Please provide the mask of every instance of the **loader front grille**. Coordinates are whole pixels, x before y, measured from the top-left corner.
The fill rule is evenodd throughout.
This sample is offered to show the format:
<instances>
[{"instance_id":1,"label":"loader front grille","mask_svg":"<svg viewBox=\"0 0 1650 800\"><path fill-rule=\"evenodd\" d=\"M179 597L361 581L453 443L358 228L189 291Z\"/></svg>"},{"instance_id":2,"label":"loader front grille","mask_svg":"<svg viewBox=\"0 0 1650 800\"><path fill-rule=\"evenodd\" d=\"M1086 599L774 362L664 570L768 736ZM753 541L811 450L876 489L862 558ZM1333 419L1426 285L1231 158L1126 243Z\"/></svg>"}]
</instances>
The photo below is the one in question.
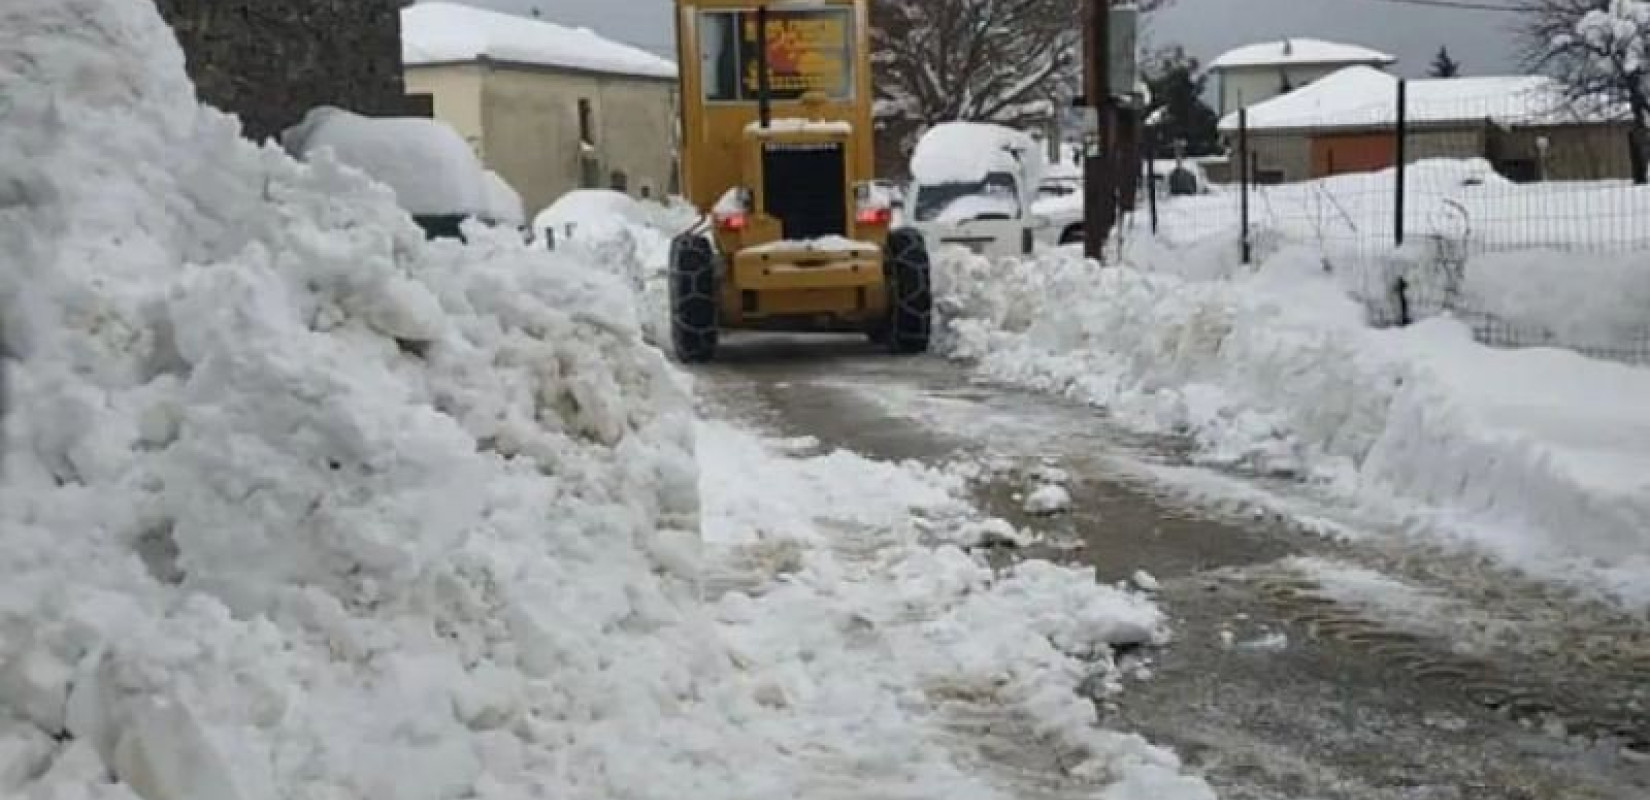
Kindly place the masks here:
<instances>
[{"instance_id":1,"label":"loader front grille","mask_svg":"<svg viewBox=\"0 0 1650 800\"><path fill-rule=\"evenodd\" d=\"M845 159L841 143L799 143L769 142L764 145L763 158L765 203L767 213L781 221L783 238L790 240L810 239L833 235L847 235Z\"/></svg>"}]
</instances>

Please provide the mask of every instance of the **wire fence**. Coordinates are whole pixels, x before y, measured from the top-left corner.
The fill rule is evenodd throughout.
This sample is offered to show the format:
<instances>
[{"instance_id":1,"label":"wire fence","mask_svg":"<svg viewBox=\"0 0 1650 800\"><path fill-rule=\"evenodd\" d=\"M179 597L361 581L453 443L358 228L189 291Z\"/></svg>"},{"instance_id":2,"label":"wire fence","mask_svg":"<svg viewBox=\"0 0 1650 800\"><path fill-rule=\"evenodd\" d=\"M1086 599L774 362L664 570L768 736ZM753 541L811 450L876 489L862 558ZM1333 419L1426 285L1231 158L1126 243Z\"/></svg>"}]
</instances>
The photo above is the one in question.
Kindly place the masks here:
<instances>
[{"instance_id":1,"label":"wire fence","mask_svg":"<svg viewBox=\"0 0 1650 800\"><path fill-rule=\"evenodd\" d=\"M1233 145L1229 162L1181 166L1207 175L1198 194L1149 197L1150 219L1136 218L1159 242L1175 248L1230 248L1245 263L1263 261L1285 247L1308 247L1366 305L1373 325L1402 326L1447 313L1471 326L1479 341L1498 347L1561 347L1624 362L1650 364L1650 187L1634 184L1630 118L1609 108L1581 109L1546 89L1540 78L1386 81L1385 92L1362 91L1361 105L1345 108L1320 97L1288 95L1239 113L1227 134ZM1148 192L1164 192L1169 181L1148 181ZM1354 87L1340 87L1335 96L1359 96Z\"/></svg>"}]
</instances>

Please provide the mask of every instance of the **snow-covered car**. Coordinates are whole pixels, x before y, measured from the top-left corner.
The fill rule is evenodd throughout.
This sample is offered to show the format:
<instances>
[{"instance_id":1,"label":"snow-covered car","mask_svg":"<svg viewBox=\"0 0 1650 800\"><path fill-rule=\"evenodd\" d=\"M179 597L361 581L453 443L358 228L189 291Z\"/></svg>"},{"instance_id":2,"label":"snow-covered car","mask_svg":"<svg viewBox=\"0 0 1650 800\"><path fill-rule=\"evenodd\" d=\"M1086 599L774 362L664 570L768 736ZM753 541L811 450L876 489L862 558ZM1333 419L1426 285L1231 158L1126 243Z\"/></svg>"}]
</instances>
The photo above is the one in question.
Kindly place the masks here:
<instances>
[{"instance_id":1,"label":"snow-covered car","mask_svg":"<svg viewBox=\"0 0 1650 800\"><path fill-rule=\"evenodd\" d=\"M984 256L998 257L1030 254L1034 248L1031 207L1043 168L1041 149L1028 135L1002 126L982 123L954 122L934 126L919 141L911 159L912 186L907 200L906 217L927 239L931 249L958 244Z\"/></svg>"},{"instance_id":2,"label":"snow-covered car","mask_svg":"<svg viewBox=\"0 0 1650 800\"><path fill-rule=\"evenodd\" d=\"M1037 244L1050 247L1066 245L1083 242L1085 228L1083 187L1080 183L1072 192L1041 196L1033 203L1031 211L1034 240Z\"/></svg>"},{"instance_id":3,"label":"snow-covered car","mask_svg":"<svg viewBox=\"0 0 1650 800\"><path fill-rule=\"evenodd\" d=\"M581 237L604 238L613 236L617 231L649 226L659 214L651 210L647 204L619 191L607 189L578 189L563 194L534 218L532 225L534 239L550 250L560 245Z\"/></svg>"},{"instance_id":4,"label":"snow-covered car","mask_svg":"<svg viewBox=\"0 0 1650 800\"><path fill-rule=\"evenodd\" d=\"M296 158L307 159L319 151L328 150L338 162L359 170L393 190L398 204L432 237L461 238L460 225L472 217L485 223L520 229L525 216L519 195L500 177L486 170L471 148L453 128L439 121L426 118L398 117L367 117L331 106L312 109L299 124L282 133L282 146Z\"/></svg>"}]
</instances>

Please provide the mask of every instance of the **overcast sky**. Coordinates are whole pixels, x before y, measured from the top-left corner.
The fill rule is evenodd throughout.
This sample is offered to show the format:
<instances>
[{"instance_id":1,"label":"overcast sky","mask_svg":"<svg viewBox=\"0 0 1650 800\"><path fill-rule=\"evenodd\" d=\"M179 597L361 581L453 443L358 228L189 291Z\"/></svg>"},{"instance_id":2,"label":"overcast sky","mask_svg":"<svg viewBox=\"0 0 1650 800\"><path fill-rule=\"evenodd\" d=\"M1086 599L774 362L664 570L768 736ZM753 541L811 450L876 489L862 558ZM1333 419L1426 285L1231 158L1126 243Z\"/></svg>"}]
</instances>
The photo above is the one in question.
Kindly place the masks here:
<instances>
[{"instance_id":1,"label":"overcast sky","mask_svg":"<svg viewBox=\"0 0 1650 800\"><path fill-rule=\"evenodd\" d=\"M1438 47L1446 44L1467 75L1517 72L1517 44L1509 28L1510 14L1462 9L1429 8L1383 0L1177 0L1172 7L1152 17L1148 37L1155 44L1181 43L1204 63L1230 47L1293 36L1324 38L1381 49L1400 58L1399 71L1411 75L1423 73ZM536 6L548 20L589 27L609 36L669 56L674 53L670 0L463 0L475 5L523 13ZM1481 0L1511 4L1513 0Z\"/></svg>"}]
</instances>

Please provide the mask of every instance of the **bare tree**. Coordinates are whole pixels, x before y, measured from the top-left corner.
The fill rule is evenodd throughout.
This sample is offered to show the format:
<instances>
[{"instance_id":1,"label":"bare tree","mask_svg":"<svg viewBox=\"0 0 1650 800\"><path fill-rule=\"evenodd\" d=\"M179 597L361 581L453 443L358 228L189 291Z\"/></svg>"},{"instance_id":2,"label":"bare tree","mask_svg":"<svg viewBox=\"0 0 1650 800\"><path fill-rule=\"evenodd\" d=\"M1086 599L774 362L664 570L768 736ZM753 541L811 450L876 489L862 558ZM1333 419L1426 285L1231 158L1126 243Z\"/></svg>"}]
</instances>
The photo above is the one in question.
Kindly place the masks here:
<instances>
[{"instance_id":1,"label":"bare tree","mask_svg":"<svg viewBox=\"0 0 1650 800\"><path fill-rule=\"evenodd\" d=\"M884 0L873 6L873 48L878 122L883 134L880 149L891 158L907 150L915 133L935 123L954 120L985 121L1016 125L1049 118L1057 105L1077 95L1081 78L1082 18L1084 0ZM1139 4L1145 11L1166 4L1169 0L1149 0Z\"/></svg>"},{"instance_id":2,"label":"bare tree","mask_svg":"<svg viewBox=\"0 0 1650 800\"><path fill-rule=\"evenodd\" d=\"M1561 80L1573 100L1586 104L1615 103L1626 107L1632 118L1629 145L1634 182L1650 182L1650 97L1650 0L1527 0L1529 18L1525 30L1529 63Z\"/></svg>"}]
</instances>

